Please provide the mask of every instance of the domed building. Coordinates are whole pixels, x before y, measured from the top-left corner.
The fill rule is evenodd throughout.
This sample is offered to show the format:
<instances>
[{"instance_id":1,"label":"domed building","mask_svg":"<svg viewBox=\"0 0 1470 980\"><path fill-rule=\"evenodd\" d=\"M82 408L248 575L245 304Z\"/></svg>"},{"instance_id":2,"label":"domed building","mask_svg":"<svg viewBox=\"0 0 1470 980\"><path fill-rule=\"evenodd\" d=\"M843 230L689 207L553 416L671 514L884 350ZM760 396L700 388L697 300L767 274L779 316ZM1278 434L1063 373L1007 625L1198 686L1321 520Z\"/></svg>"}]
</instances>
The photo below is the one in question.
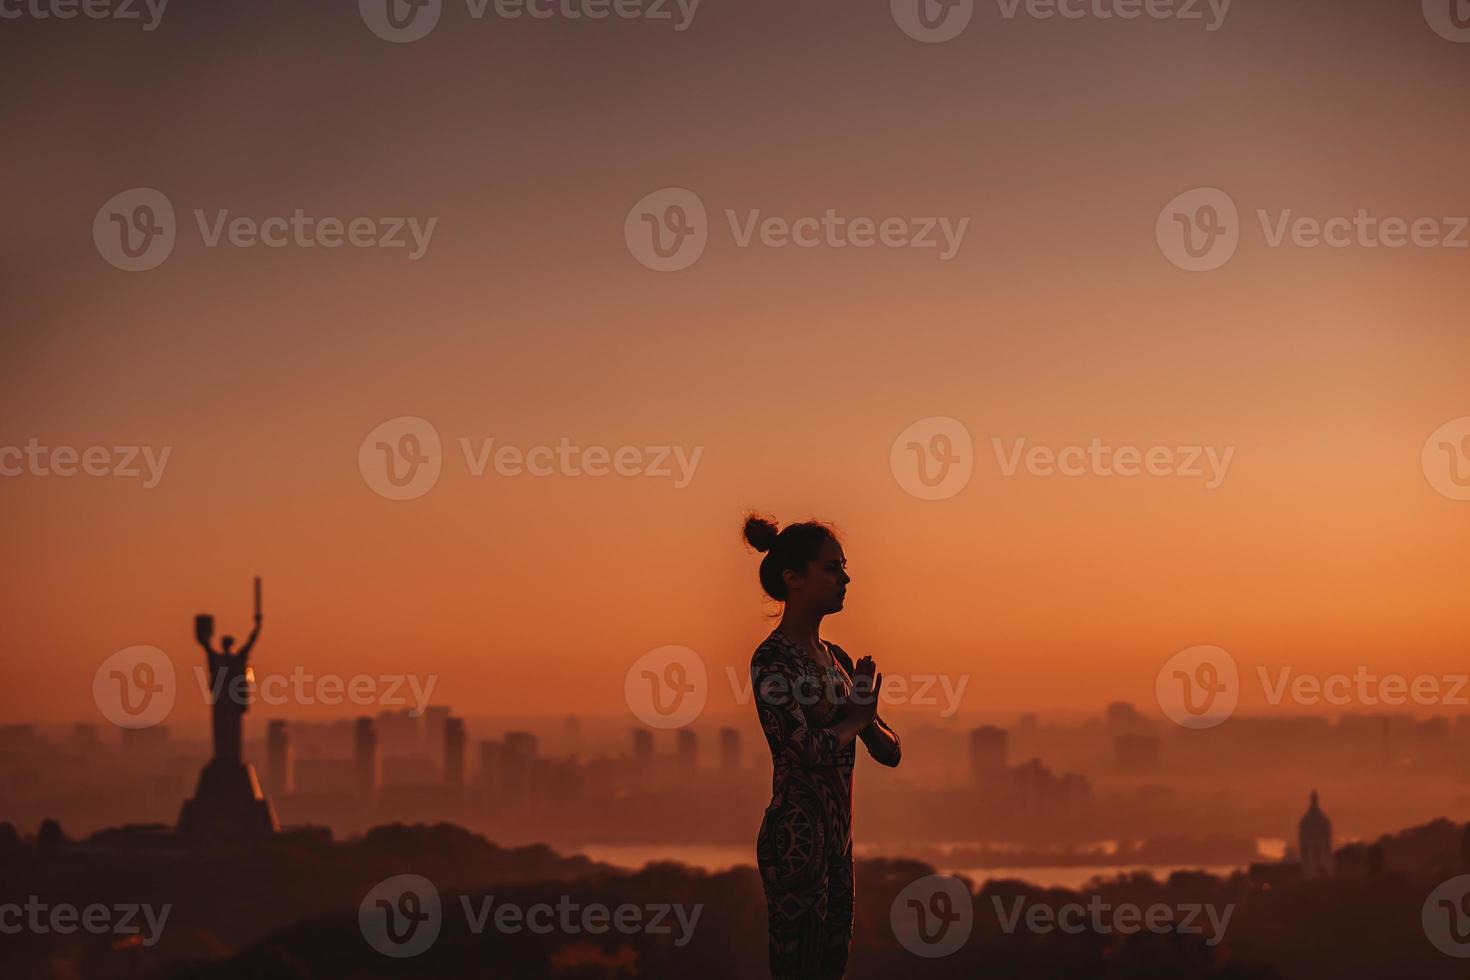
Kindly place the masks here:
<instances>
[{"instance_id":1,"label":"domed building","mask_svg":"<svg viewBox=\"0 0 1470 980\"><path fill-rule=\"evenodd\" d=\"M1332 825L1330 820L1320 808L1318 792L1313 791L1310 796L1310 807L1299 823L1298 848L1303 878L1330 877L1333 873Z\"/></svg>"}]
</instances>

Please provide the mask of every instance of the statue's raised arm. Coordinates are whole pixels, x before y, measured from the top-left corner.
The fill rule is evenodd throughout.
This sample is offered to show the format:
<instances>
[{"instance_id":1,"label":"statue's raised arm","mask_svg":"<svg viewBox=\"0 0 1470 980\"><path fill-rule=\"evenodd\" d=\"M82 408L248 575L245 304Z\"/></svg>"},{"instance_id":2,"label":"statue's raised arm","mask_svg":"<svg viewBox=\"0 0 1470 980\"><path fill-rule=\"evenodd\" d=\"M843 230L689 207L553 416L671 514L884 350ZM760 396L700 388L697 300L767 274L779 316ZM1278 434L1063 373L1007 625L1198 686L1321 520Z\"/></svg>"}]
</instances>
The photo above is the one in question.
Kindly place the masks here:
<instances>
[{"instance_id":1,"label":"statue's raised arm","mask_svg":"<svg viewBox=\"0 0 1470 980\"><path fill-rule=\"evenodd\" d=\"M248 657L256 641L261 629L261 618L258 613L255 618L255 622L254 627L243 645L239 651L239 656L243 662Z\"/></svg>"}]
</instances>

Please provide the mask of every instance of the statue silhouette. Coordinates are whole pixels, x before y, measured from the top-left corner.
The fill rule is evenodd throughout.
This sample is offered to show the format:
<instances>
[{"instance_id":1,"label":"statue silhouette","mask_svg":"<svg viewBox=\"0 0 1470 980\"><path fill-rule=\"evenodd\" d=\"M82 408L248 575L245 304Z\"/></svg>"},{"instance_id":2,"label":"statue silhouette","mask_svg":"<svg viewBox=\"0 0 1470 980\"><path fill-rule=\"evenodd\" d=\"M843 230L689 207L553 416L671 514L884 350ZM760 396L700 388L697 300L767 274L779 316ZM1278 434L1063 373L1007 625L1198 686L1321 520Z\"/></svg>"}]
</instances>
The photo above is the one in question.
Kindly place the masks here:
<instances>
[{"instance_id":1,"label":"statue silhouette","mask_svg":"<svg viewBox=\"0 0 1470 980\"><path fill-rule=\"evenodd\" d=\"M195 617L195 637L205 652L212 698L213 756L203 768L194 797L185 801L180 814L178 829L180 836L193 844L237 844L243 840L267 836L280 830L272 804L263 797L254 769L243 760L243 716L249 705L249 656L259 636L262 620L259 577L254 581L254 627L244 645L237 652L233 636L222 637L220 650L213 649L214 618L208 614Z\"/></svg>"},{"instance_id":2,"label":"statue silhouette","mask_svg":"<svg viewBox=\"0 0 1470 980\"><path fill-rule=\"evenodd\" d=\"M245 643L237 653L233 651L235 641L232 636L223 636L219 652L211 647L212 618L202 617L195 636L205 651L213 702L212 714L214 758L239 762L242 755L243 715L248 708L248 659L260 633L262 619L257 601L257 610L254 617L254 627Z\"/></svg>"}]
</instances>

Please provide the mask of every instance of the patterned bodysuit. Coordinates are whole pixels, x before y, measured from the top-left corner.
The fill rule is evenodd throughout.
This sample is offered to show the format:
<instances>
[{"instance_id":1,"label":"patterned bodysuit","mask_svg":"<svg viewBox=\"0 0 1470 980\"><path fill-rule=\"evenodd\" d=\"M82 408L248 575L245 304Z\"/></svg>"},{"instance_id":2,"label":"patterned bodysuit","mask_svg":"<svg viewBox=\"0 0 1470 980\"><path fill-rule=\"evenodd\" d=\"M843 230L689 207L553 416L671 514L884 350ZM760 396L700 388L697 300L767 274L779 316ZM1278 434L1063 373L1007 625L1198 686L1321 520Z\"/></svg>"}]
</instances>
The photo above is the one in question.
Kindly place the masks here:
<instances>
[{"instance_id":1,"label":"patterned bodysuit","mask_svg":"<svg viewBox=\"0 0 1470 980\"><path fill-rule=\"evenodd\" d=\"M773 793L758 835L757 856L768 907L770 969L774 978L840 978L845 970L852 927L854 893L851 832L852 780L856 741L841 748L832 726L842 717L852 686L853 661L835 644L825 643L836 665L825 670L778 629L764 640L752 657L752 679L759 719L773 758ZM895 735L893 745L872 736L871 728L861 736L871 755L883 765L896 766L900 758ZM892 735L880 717L872 723Z\"/></svg>"}]
</instances>

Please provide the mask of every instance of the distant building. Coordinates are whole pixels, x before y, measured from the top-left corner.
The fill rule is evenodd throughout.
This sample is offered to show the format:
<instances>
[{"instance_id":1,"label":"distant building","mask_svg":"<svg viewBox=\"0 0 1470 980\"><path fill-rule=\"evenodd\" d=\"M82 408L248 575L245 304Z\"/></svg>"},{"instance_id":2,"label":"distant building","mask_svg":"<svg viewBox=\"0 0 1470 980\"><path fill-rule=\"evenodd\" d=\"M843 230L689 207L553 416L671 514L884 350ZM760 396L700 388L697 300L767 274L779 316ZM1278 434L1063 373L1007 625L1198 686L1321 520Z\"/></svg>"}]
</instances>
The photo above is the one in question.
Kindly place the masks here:
<instances>
[{"instance_id":1,"label":"distant building","mask_svg":"<svg viewBox=\"0 0 1470 980\"><path fill-rule=\"evenodd\" d=\"M1162 748L1160 739L1156 736L1132 733L1117 735L1114 740L1114 748L1116 765L1120 770L1128 772L1148 772L1160 769L1162 765Z\"/></svg>"},{"instance_id":2,"label":"distant building","mask_svg":"<svg viewBox=\"0 0 1470 980\"><path fill-rule=\"evenodd\" d=\"M1333 873L1332 828L1330 820L1320 808L1318 793L1314 790L1310 796L1310 807L1299 823L1298 835L1300 858L1303 878L1330 877Z\"/></svg>"},{"instance_id":3,"label":"distant building","mask_svg":"<svg viewBox=\"0 0 1470 980\"><path fill-rule=\"evenodd\" d=\"M100 748L101 742L99 726L93 723L77 723L72 726L71 733L72 745L85 750Z\"/></svg>"},{"instance_id":4,"label":"distant building","mask_svg":"<svg viewBox=\"0 0 1470 980\"><path fill-rule=\"evenodd\" d=\"M677 758L680 769L691 770L697 768L698 760L698 741L696 733L687 728L680 728L677 733Z\"/></svg>"},{"instance_id":5,"label":"distant building","mask_svg":"<svg viewBox=\"0 0 1470 980\"><path fill-rule=\"evenodd\" d=\"M1091 781L1079 774L1067 773L1057 776L1036 757L1024 763L1003 772L1016 809L1023 814L1050 817L1079 815L1090 807L1092 799Z\"/></svg>"},{"instance_id":6,"label":"distant building","mask_svg":"<svg viewBox=\"0 0 1470 980\"><path fill-rule=\"evenodd\" d=\"M539 740L534 734L522 731L510 731L505 733L504 738L505 748L508 755L529 760L537 757Z\"/></svg>"},{"instance_id":7,"label":"distant building","mask_svg":"<svg viewBox=\"0 0 1470 980\"><path fill-rule=\"evenodd\" d=\"M1005 730L991 726L983 726L971 730L969 737L969 748L972 776L975 787L983 789L993 787L998 779L1004 775L1007 766L1008 736Z\"/></svg>"},{"instance_id":8,"label":"distant building","mask_svg":"<svg viewBox=\"0 0 1470 980\"><path fill-rule=\"evenodd\" d=\"M465 781L465 749L466 739L464 719L455 717L445 718L443 757L444 781L447 786L463 786Z\"/></svg>"},{"instance_id":9,"label":"distant building","mask_svg":"<svg viewBox=\"0 0 1470 980\"><path fill-rule=\"evenodd\" d=\"M43 743L33 724L0 724L0 750L32 750L39 749ZM142 731L151 729L137 729Z\"/></svg>"},{"instance_id":10,"label":"distant building","mask_svg":"<svg viewBox=\"0 0 1470 980\"><path fill-rule=\"evenodd\" d=\"M538 750L538 741L535 735L522 731L511 731L504 734L500 770L501 778L500 799L507 805L525 806L531 802L533 781L532 777Z\"/></svg>"},{"instance_id":11,"label":"distant building","mask_svg":"<svg viewBox=\"0 0 1470 980\"><path fill-rule=\"evenodd\" d=\"M377 717L377 729L379 733L381 751L384 756L396 758L417 756L420 751L420 736L422 719L414 715L407 709L397 711L381 711Z\"/></svg>"},{"instance_id":12,"label":"distant building","mask_svg":"<svg viewBox=\"0 0 1470 980\"><path fill-rule=\"evenodd\" d=\"M499 792L501 783L501 764L503 752L503 743L498 740L486 740L479 742L479 785L492 794Z\"/></svg>"},{"instance_id":13,"label":"distant building","mask_svg":"<svg viewBox=\"0 0 1470 980\"><path fill-rule=\"evenodd\" d=\"M1145 731L1150 727L1148 720L1139 712L1133 704L1119 701L1108 704L1106 711L1106 725L1110 732L1117 733L1129 733Z\"/></svg>"},{"instance_id":14,"label":"distant building","mask_svg":"<svg viewBox=\"0 0 1470 980\"><path fill-rule=\"evenodd\" d=\"M270 795L280 796L294 792L294 760L291 740L286 721L278 719L268 721L267 732L267 754L266 777L267 788Z\"/></svg>"},{"instance_id":15,"label":"distant building","mask_svg":"<svg viewBox=\"0 0 1470 980\"><path fill-rule=\"evenodd\" d=\"M740 735L737 729L729 727L723 727L719 731L720 761L720 768L725 771L737 770L740 765Z\"/></svg>"},{"instance_id":16,"label":"distant building","mask_svg":"<svg viewBox=\"0 0 1470 980\"><path fill-rule=\"evenodd\" d=\"M376 796L381 786L381 757L379 749L378 734L372 717L361 717L356 720L355 739L355 789L359 795L367 797Z\"/></svg>"},{"instance_id":17,"label":"distant building","mask_svg":"<svg viewBox=\"0 0 1470 980\"><path fill-rule=\"evenodd\" d=\"M564 744L564 751L569 755L576 755L581 751L582 745L583 726L579 717L575 715L569 715L564 720L562 726L562 736Z\"/></svg>"},{"instance_id":18,"label":"distant building","mask_svg":"<svg viewBox=\"0 0 1470 980\"><path fill-rule=\"evenodd\" d=\"M654 752L653 735L648 729L636 728L632 730L632 753L634 762L641 766L646 766L651 764Z\"/></svg>"},{"instance_id":19,"label":"distant building","mask_svg":"<svg viewBox=\"0 0 1470 980\"><path fill-rule=\"evenodd\" d=\"M1312 791L1309 809L1299 822L1297 848L1287 846L1283 861L1276 862L1258 862L1250 865L1248 875L1253 885L1267 890L1296 882L1305 878L1320 878L1332 876L1335 870L1332 848L1332 830L1330 821L1320 808L1318 792ZM1381 848L1376 860L1382 865Z\"/></svg>"},{"instance_id":20,"label":"distant building","mask_svg":"<svg viewBox=\"0 0 1470 980\"><path fill-rule=\"evenodd\" d=\"M160 754L167 749L170 735L168 726L158 725L152 727L133 729L121 729L121 749L126 754L136 756L147 756Z\"/></svg>"},{"instance_id":21,"label":"distant building","mask_svg":"<svg viewBox=\"0 0 1470 980\"><path fill-rule=\"evenodd\" d=\"M442 753L445 746L444 738L446 725L450 717L450 707L434 705L427 708L424 713L424 728L423 732L426 749L432 756L436 756L442 761Z\"/></svg>"}]
</instances>

